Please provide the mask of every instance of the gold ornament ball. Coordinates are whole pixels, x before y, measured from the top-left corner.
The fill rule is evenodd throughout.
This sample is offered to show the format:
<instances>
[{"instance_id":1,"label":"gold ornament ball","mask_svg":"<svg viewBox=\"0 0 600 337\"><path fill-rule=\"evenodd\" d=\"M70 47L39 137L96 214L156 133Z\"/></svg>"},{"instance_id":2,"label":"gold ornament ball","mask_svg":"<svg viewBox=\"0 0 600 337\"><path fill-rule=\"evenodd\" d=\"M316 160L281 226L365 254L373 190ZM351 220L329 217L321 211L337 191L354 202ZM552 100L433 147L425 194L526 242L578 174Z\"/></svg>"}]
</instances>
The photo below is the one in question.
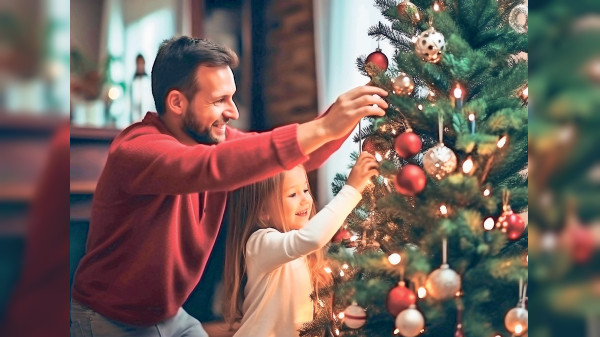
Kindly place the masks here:
<instances>
[{"instance_id":1,"label":"gold ornament ball","mask_svg":"<svg viewBox=\"0 0 600 337\"><path fill-rule=\"evenodd\" d=\"M408 308L404 310L399 313L395 320L395 325L398 330L402 336L410 337L414 337L420 334L425 324L424 318L420 311L416 309L414 304Z\"/></svg>"},{"instance_id":2,"label":"gold ornament ball","mask_svg":"<svg viewBox=\"0 0 600 337\"><path fill-rule=\"evenodd\" d=\"M405 73L402 72L393 80L392 85L394 94L398 95L407 96L412 94L414 90L415 85L413 80Z\"/></svg>"},{"instance_id":3,"label":"gold ornament ball","mask_svg":"<svg viewBox=\"0 0 600 337\"><path fill-rule=\"evenodd\" d=\"M413 23L417 23L420 19L420 15L418 9L418 7L409 1L405 0L403 1L397 5L397 10L399 15L402 16L406 16L410 17L410 18Z\"/></svg>"},{"instance_id":4,"label":"gold ornament ball","mask_svg":"<svg viewBox=\"0 0 600 337\"><path fill-rule=\"evenodd\" d=\"M585 67L585 72L589 79L594 82L596 83L600 83L600 57L596 57L587 63Z\"/></svg>"},{"instance_id":5,"label":"gold ornament ball","mask_svg":"<svg viewBox=\"0 0 600 337\"><path fill-rule=\"evenodd\" d=\"M428 275L425 285L428 294L435 299L440 300L448 299L454 297L461 287L461 279L460 275L450 268L448 264L443 264L442 266Z\"/></svg>"},{"instance_id":6,"label":"gold ornament ball","mask_svg":"<svg viewBox=\"0 0 600 337\"><path fill-rule=\"evenodd\" d=\"M442 143L441 143L429 149L425 154L423 160L423 167L426 173L439 181L455 170L457 165L457 158L453 151Z\"/></svg>"},{"instance_id":7,"label":"gold ornament ball","mask_svg":"<svg viewBox=\"0 0 600 337\"><path fill-rule=\"evenodd\" d=\"M508 331L518 336L522 336L527 332L528 328L528 310L523 307L523 305L520 305L508 311L505 317L505 326Z\"/></svg>"}]
</instances>

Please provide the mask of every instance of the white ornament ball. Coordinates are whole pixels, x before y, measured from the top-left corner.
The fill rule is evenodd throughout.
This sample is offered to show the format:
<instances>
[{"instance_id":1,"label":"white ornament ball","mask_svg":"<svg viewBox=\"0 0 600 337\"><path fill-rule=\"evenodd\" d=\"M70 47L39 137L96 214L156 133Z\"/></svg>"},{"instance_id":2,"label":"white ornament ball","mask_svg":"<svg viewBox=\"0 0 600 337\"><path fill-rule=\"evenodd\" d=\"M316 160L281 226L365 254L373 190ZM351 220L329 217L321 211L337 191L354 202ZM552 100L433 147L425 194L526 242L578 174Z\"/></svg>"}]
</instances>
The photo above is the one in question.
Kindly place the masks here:
<instances>
[{"instance_id":1,"label":"white ornament ball","mask_svg":"<svg viewBox=\"0 0 600 337\"><path fill-rule=\"evenodd\" d=\"M444 50L446 45L444 36L434 28L430 26L430 28L422 32L417 39L415 43L415 54L423 60L429 62L436 63L440 61Z\"/></svg>"},{"instance_id":2,"label":"white ornament ball","mask_svg":"<svg viewBox=\"0 0 600 337\"><path fill-rule=\"evenodd\" d=\"M459 292L461 287L461 279L460 275L450 268L448 264L443 264L442 266L428 275L425 285L428 294L435 299L440 300L448 299L456 296L457 292Z\"/></svg>"},{"instance_id":3,"label":"white ornament ball","mask_svg":"<svg viewBox=\"0 0 600 337\"><path fill-rule=\"evenodd\" d=\"M423 168L427 174L439 180L440 180L455 170L457 165L457 158L453 151L442 143L441 143L429 149L425 154L423 158Z\"/></svg>"},{"instance_id":4,"label":"white ornament ball","mask_svg":"<svg viewBox=\"0 0 600 337\"><path fill-rule=\"evenodd\" d=\"M409 337L413 337L419 335L424 327L425 323L424 318L420 311L416 309L414 304L408 308L400 312L396 318L395 323L396 328L397 328L402 336Z\"/></svg>"},{"instance_id":5,"label":"white ornament ball","mask_svg":"<svg viewBox=\"0 0 600 337\"><path fill-rule=\"evenodd\" d=\"M366 322L367 315L366 314L366 310L359 306L355 303L353 303L344 310L344 321L343 319L344 324L350 328L355 329L361 328Z\"/></svg>"},{"instance_id":6,"label":"white ornament ball","mask_svg":"<svg viewBox=\"0 0 600 337\"><path fill-rule=\"evenodd\" d=\"M528 331L528 310L521 305L508 311L505 317L505 326L507 330L517 336L521 336Z\"/></svg>"}]
</instances>

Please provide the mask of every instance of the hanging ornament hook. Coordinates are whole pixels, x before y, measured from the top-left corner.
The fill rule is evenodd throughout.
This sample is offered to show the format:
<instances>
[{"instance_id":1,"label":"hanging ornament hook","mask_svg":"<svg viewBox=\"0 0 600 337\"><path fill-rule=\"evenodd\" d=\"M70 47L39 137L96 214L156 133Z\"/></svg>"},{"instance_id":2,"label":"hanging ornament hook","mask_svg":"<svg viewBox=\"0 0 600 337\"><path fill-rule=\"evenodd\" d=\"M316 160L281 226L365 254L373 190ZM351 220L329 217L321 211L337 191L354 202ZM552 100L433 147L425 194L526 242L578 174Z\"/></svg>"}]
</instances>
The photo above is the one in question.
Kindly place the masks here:
<instances>
[{"instance_id":1,"label":"hanging ornament hook","mask_svg":"<svg viewBox=\"0 0 600 337\"><path fill-rule=\"evenodd\" d=\"M443 263L444 265L447 264L447 238L444 238L443 241Z\"/></svg>"},{"instance_id":2,"label":"hanging ornament hook","mask_svg":"<svg viewBox=\"0 0 600 337\"><path fill-rule=\"evenodd\" d=\"M440 144L443 144L443 116L441 112L438 115L438 116L439 140Z\"/></svg>"}]
</instances>

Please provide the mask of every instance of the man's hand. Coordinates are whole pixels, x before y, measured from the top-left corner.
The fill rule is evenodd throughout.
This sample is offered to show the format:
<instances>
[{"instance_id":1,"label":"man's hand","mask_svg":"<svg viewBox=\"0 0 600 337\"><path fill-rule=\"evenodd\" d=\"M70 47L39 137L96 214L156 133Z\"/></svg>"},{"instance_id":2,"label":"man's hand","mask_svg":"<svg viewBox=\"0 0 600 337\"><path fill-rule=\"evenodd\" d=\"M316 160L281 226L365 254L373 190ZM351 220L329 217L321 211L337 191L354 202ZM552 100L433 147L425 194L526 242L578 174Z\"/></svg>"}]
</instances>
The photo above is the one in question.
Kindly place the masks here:
<instances>
[{"instance_id":1,"label":"man's hand","mask_svg":"<svg viewBox=\"0 0 600 337\"><path fill-rule=\"evenodd\" d=\"M349 133L356 125L361 118L368 116L384 116L388 105L380 96L387 97L387 92L383 89L372 86L360 86L341 95L331 107L326 115L322 118L301 124L298 129L298 140L301 148L305 154L309 154L327 142L341 137Z\"/></svg>"}]
</instances>

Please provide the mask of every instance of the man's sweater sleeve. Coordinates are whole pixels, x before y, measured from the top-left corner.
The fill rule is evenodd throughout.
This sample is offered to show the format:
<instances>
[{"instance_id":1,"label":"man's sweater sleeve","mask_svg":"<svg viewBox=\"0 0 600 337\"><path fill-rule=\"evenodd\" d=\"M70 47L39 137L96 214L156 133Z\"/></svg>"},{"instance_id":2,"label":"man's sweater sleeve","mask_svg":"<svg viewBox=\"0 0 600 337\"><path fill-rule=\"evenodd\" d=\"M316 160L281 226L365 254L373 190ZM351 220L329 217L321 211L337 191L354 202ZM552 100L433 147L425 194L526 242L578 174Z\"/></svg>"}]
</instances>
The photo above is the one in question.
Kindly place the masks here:
<instances>
[{"instance_id":1,"label":"man's sweater sleeve","mask_svg":"<svg viewBox=\"0 0 600 337\"><path fill-rule=\"evenodd\" d=\"M308 254L322 247L329 242L336 232L341 226L348 215L361 199L361 194L351 186L345 185L335 198L319 212L301 229L282 233L274 229L261 229L252 234L246 245L247 263L254 263L260 272L265 273L273 270L283 264Z\"/></svg>"},{"instance_id":2,"label":"man's sweater sleeve","mask_svg":"<svg viewBox=\"0 0 600 337\"><path fill-rule=\"evenodd\" d=\"M306 161L308 157L303 154L297 142L297 123L266 132L237 138L215 145L203 145L187 146L180 143L171 136L163 134L147 134L133 135L115 145L107 161L107 165L113 165L113 172L118 172L124 190L132 194L172 194L195 193L203 191L229 191L254 182L265 179L283 170L290 169Z\"/></svg>"}]
</instances>

